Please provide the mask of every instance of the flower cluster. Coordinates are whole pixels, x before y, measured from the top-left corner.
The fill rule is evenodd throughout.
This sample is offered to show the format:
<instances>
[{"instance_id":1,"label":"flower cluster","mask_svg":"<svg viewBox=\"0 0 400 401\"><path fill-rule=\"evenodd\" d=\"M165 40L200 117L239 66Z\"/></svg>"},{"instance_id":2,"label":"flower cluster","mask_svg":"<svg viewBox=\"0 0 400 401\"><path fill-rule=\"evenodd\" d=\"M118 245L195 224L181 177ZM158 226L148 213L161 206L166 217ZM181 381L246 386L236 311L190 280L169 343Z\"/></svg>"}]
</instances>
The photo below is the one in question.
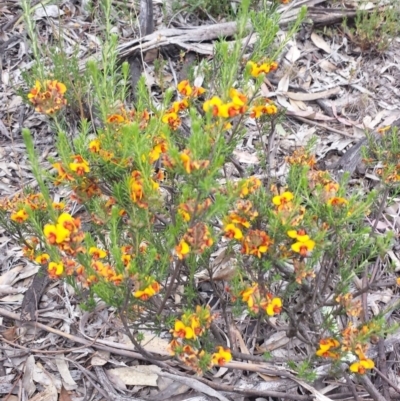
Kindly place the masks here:
<instances>
[{"instance_id":1,"label":"flower cluster","mask_svg":"<svg viewBox=\"0 0 400 401\"><path fill-rule=\"evenodd\" d=\"M248 65L250 72L251 76L256 77L260 76L262 74L268 74L269 72L277 70L278 66L278 62L260 62L248 61L247 65Z\"/></svg>"},{"instance_id":2,"label":"flower cluster","mask_svg":"<svg viewBox=\"0 0 400 401\"><path fill-rule=\"evenodd\" d=\"M263 298L261 294L259 287L257 283L253 283L251 287L249 287L241 292L240 295L243 302L247 303L249 310L255 313L259 313L260 309L265 311L268 316L273 316L281 313L282 307L282 300L278 297L274 297L271 293L267 293Z\"/></svg>"},{"instance_id":3,"label":"flower cluster","mask_svg":"<svg viewBox=\"0 0 400 401\"><path fill-rule=\"evenodd\" d=\"M358 359L349 366L350 372L361 374L365 374L367 370L374 368L374 361L366 357L366 353L368 346L366 342L366 338L372 338L375 332L379 329L373 321L358 328L354 327L351 322L341 333L341 342L333 338L322 338L319 343L319 348L316 352L316 355L320 357L329 358L339 360L344 353L351 352L356 355Z\"/></svg>"},{"instance_id":4,"label":"flower cluster","mask_svg":"<svg viewBox=\"0 0 400 401\"><path fill-rule=\"evenodd\" d=\"M134 297L137 298L141 299L142 301L146 301L150 298L157 294L160 290L160 284L152 277L146 277L143 281L143 285L142 283L138 283L139 288L141 288L140 290L136 290L133 294Z\"/></svg>"},{"instance_id":5,"label":"flower cluster","mask_svg":"<svg viewBox=\"0 0 400 401\"><path fill-rule=\"evenodd\" d=\"M39 81L35 81L35 86L33 87L27 97L34 106L36 111L42 113L51 115L66 105L67 101L64 97L66 90L66 86L62 83L56 80L46 80L43 84Z\"/></svg>"},{"instance_id":6,"label":"flower cluster","mask_svg":"<svg viewBox=\"0 0 400 401\"><path fill-rule=\"evenodd\" d=\"M179 259L183 259L191 252L198 254L203 253L206 249L211 247L214 241L211 237L209 229L205 223L199 222L192 227L188 229L179 243L175 248L176 253Z\"/></svg>"},{"instance_id":7,"label":"flower cluster","mask_svg":"<svg viewBox=\"0 0 400 401\"><path fill-rule=\"evenodd\" d=\"M320 340L319 344L319 348L316 352L316 355L322 357L326 358L339 359L340 357L340 345L339 341L333 338L324 338Z\"/></svg>"},{"instance_id":8,"label":"flower cluster","mask_svg":"<svg viewBox=\"0 0 400 401\"><path fill-rule=\"evenodd\" d=\"M209 307L197 306L195 312L188 311L181 316L181 319L175 321L174 327L171 331L173 338L170 343L169 347L171 354L176 356L186 365L194 370L199 374L211 368L213 364L223 365L232 359L230 351L222 347L218 347L218 352L211 355L203 349L201 344L201 338L206 335L213 319L211 315Z\"/></svg>"}]
</instances>

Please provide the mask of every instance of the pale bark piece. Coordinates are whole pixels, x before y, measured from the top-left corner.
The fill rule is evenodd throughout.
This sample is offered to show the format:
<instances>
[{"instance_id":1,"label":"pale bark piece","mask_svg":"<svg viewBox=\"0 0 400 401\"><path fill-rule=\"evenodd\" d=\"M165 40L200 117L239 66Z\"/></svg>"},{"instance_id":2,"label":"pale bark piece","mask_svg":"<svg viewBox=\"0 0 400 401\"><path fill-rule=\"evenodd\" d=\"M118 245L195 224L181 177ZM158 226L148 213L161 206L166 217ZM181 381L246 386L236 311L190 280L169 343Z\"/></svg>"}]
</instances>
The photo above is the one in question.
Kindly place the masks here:
<instances>
[{"instance_id":1,"label":"pale bark piece","mask_svg":"<svg viewBox=\"0 0 400 401\"><path fill-rule=\"evenodd\" d=\"M110 352L106 351L98 350L96 353L92 358L91 360L91 364L94 366L104 366L109 361L110 357Z\"/></svg>"},{"instance_id":2,"label":"pale bark piece","mask_svg":"<svg viewBox=\"0 0 400 401\"><path fill-rule=\"evenodd\" d=\"M72 390L76 388L77 388L77 384L73 379L70 372L68 365L64 357L60 357L55 360L58 369L63 381L63 386L64 386L66 390Z\"/></svg>"},{"instance_id":3,"label":"pale bark piece","mask_svg":"<svg viewBox=\"0 0 400 401\"><path fill-rule=\"evenodd\" d=\"M32 355L27 358L27 360L25 365L24 374L22 380L22 385L26 392L27 392L28 396L30 396L36 391L36 387L33 381L33 374L35 366L35 360L33 355Z\"/></svg>"},{"instance_id":4,"label":"pale bark piece","mask_svg":"<svg viewBox=\"0 0 400 401\"><path fill-rule=\"evenodd\" d=\"M323 50L327 53L330 54L332 51L328 43L319 35L314 32L311 35L311 39L314 44L314 45Z\"/></svg>"},{"instance_id":5,"label":"pale bark piece","mask_svg":"<svg viewBox=\"0 0 400 401\"><path fill-rule=\"evenodd\" d=\"M119 379L126 385L139 385L157 387L157 380L158 376L157 372L161 370L158 366L152 365L140 365L142 366L125 367L113 369L108 370L107 373L117 377Z\"/></svg>"}]
</instances>

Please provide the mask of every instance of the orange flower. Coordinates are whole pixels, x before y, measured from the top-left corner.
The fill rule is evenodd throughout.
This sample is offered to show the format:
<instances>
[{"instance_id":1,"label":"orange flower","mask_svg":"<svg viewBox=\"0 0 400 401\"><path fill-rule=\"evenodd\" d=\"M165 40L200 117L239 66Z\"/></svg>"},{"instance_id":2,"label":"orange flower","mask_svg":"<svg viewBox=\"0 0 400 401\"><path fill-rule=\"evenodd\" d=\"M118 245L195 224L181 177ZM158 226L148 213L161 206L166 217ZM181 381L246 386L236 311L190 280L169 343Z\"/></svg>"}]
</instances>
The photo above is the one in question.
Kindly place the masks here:
<instances>
[{"instance_id":1,"label":"orange flower","mask_svg":"<svg viewBox=\"0 0 400 401\"><path fill-rule=\"evenodd\" d=\"M243 198L253 193L258 189L261 187L261 181L257 178L252 176L241 183L240 188L240 197Z\"/></svg>"},{"instance_id":2,"label":"orange flower","mask_svg":"<svg viewBox=\"0 0 400 401\"><path fill-rule=\"evenodd\" d=\"M278 64L276 62L272 62L256 63L252 61L248 61L247 65L248 65L250 69L250 73L253 77L257 77L262 74L267 74L272 71L276 70L278 68Z\"/></svg>"},{"instance_id":3,"label":"orange flower","mask_svg":"<svg viewBox=\"0 0 400 401\"><path fill-rule=\"evenodd\" d=\"M112 114L107 117L106 122L112 124L121 124L129 121L125 119L125 117L119 114Z\"/></svg>"},{"instance_id":4,"label":"orange flower","mask_svg":"<svg viewBox=\"0 0 400 401\"><path fill-rule=\"evenodd\" d=\"M287 233L290 238L293 238L300 242L304 242L309 240L310 239L305 230L303 229L299 229L297 230L289 230Z\"/></svg>"},{"instance_id":5,"label":"orange flower","mask_svg":"<svg viewBox=\"0 0 400 401\"><path fill-rule=\"evenodd\" d=\"M338 353L331 350L332 349L337 350L340 345L340 344L336 339L332 338L324 338L326 339L321 339L319 343L319 350L316 351L316 355L321 357L328 358L338 359L339 358L339 354Z\"/></svg>"},{"instance_id":6,"label":"orange flower","mask_svg":"<svg viewBox=\"0 0 400 401\"><path fill-rule=\"evenodd\" d=\"M142 290L139 290L133 293L134 297L139 298L143 301L147 300L159 292L160 288L160 284L154 281Z\"/></svg>"},{"instance_id":7,"label":"orange flower","mask_svg":"<svg viewBox=\"0 0 400 401\"><path fill-rule=\"evenodd\" d=\"M189 104L187 99L182 99L184 100L173 102L172 107L167 111L170 113L177 113L180 111L182 111L188 108Z\"/></svg>"},{"instance_id":8,"label":"orange flower","mask_svg":"<svg viewBox=\"0 0 400 401\"><path fill-rule=\"evenodd\" d=\"M230 350L221 346L217 347L218 352L213 354L212 357L212 363L218 365L222 366L226 364L228 362L232 360L232 355Z\"/></svg>"}]
</instances>

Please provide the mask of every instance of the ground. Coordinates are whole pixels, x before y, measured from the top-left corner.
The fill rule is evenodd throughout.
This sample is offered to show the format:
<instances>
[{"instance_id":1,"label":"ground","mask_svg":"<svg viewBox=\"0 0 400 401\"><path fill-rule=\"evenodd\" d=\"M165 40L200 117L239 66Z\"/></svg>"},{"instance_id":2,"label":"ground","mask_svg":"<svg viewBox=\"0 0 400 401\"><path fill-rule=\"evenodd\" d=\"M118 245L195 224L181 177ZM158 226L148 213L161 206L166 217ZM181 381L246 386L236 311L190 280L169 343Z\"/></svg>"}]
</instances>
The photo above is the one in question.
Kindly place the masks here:
<instances>
[{"instance_id":1,"label":"ground","mask_svg":"<svg viewBox=\"0 0 400 401\"><path fill-rule=\"evenodd\" d=\"M336 381L329 384L321 379L309 384L295 378L294 373L280 362L289 359L296 360L297 339L290 339L284 331L275 331L254 355L237 358L226 367L219 369L209 381L173 376L165 371L163 363L150 364L144 373L143 357L121 331L122 326L112 310L100 304L94 312L84 312L79 308L70 287L62 282L46 282L38 311L34 311L35 326L20 321L21 305L38 267L22 258L21 247L0 228L0 307L2 343L0 365L0 392L6 400L84 400L95 399L192 400L217 399L226 400L281 399L308 400L311 392L318 400L349 399L385 399L377 396L382 389L394 399L399 399L396 358L399 344L399 331L372 349L371 353L385 359L384 379L374 376L373 385L369 379L350 385L348 375L345 382ZM350 171L354 184L372 188L376 186L377 176L361 164L358 152L357 163L349 163L349 155L357 154L357 144L364 139L366 130L376 132L379 128L394 125L400 118L400 37L394 37L388 49L380 53L360 48L341 24L344 16L354 16L355 1L336 2L309 0L282 5L280 9L282 33L286 30L301 5L309 5L311 23L304 23L296 36L288 42L279 60L280 69L266 78L262 88L262 93L286 111L286 117L276 128L276 136L271 148L274 175L283 182L287 171L284 157L316 136L316 155L319 164L340 176L344 170ZM47 130L46 117L36 112L21 96L29 90L23 78L32 69L32 53L19 2L10 1L0 4L0 60L1 64L0 101L0 197L12 196L27 186L36 187L21 134L22 128L30 128L43 167L50 167L48 157L57 157L53 133ZM144 66L147 83L156 97L160 85L174 85L174 77L185 78L185 68L177 65L179 50L190 51L190 55L212 58L214 43L223 31L228 37L233 35L236 26L223 15L221 20L194 7L173 9L171 4L153 1L153 26L142 15L141 28L150 35L153 30L162 38L157 43L144 39L146 52L163 48L173 53L166 65L162 84L154 66L154 56ZM61 32L70 47L63 50L70 56L78 44L82 69L87 59L99 52L98 33L102 28L82 4L71 1L34 7L32 12L43 53ZM139 42L135 3L115 4L116 30L120 37L120 59L129 59ZM369 292L368 309L375 315L394 303L398 296L398 288L392 283ZM235 151L236 162L245 168L259 164L256 148L259 140L254 126L248 125L249 133L241 148ZM399 198L394 200L379 222L370 222L377 230L398 232ZM166 338L150 338L145 350L168 356ZM251 344L238 329L234 332L241 354L248 354ZM387 256L387 261L400 270L397 244ZM260 356L265 351L271 352L275 362L266 364ZM391 311L386 318L397 321L397 311ZM388 278L387 272L378 270L382 278ZM55 200L64 194L55 191ZM131 81L138 80L133 71ZM187 27L197 28L188 33Z\"/></svg>"}]
</instances>

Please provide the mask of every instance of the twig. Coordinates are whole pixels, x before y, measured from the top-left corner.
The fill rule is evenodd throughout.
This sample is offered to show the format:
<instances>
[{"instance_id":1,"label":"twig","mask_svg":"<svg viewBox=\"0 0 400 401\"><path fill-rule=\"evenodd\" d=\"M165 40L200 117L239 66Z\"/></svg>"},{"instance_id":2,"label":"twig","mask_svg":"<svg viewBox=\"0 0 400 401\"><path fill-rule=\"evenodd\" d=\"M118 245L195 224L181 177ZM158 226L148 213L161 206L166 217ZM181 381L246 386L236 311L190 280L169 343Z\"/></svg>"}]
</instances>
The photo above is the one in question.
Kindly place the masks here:
<instances>
[{"instance_id":1,"label":"twig","mask_svg":"<svg viewBox=\"0 0 400 401\"><path fill-rule=\"evenodd\" d=\"M344 365L346 366L342 368L342 372L348 386L355 400L356 401L360 401L360 399L357 393L356 387L348 374L346 370L347 370L347 365Z\"/></svg>"},{"instance_id":2,"label":"twig","mask_svg":"<svg viewBox=\"0 0 400 401\"><path fill-rule=\"evenodd\" d=\"M381 378L383 380L382 384L383 390L383 394L388 401L392 400L391 399L389 390L388 385L387 374L386 355L385 357L384 341L383 337L381 337L378 342L378 360L380 371L378 374Z\"/></svg>"},{"instance_id":3,"label":"twig","mask_svg":"<svg viewBox=\"0 0 400 401\"><path fill-rule=\"evenodd\" d=\"M376 368L374 368L374 370L378 375L384 381L390 386L398 393L400 394L400 388L395 385L391 380ZM389 395L385 395L386 398L387 396L387 400L390 400L390 396ZM389 390L387 393L390 394Z\"/></svg>"},{"instance_id":4,"label":"twig","mask_svg":"<svg viewBox=\"0 0 400 401\"><path fill-rule=\"evenodd\" d=\"M378 391L370 380L367 375L360 375L360 380L364 386L364 387L373 399L375 401L387 401Z\"/></svg>"},{"instance_id":5,"label":"twig","mask_svg":"<svg viewBox=\"0 0 400 401\"><path fill-rule=\"evenodd\" d=\"M320 123L298 116L294 114L288 114L287 113L288 117L292 117L307 124L312 125L323 128L334 133L336 133L342 135L342 136L350 138L354 140L357 140L357 138L350 134L345 133L344 131L338 130L336 129Z\"/></svg>"}]
</instances>

